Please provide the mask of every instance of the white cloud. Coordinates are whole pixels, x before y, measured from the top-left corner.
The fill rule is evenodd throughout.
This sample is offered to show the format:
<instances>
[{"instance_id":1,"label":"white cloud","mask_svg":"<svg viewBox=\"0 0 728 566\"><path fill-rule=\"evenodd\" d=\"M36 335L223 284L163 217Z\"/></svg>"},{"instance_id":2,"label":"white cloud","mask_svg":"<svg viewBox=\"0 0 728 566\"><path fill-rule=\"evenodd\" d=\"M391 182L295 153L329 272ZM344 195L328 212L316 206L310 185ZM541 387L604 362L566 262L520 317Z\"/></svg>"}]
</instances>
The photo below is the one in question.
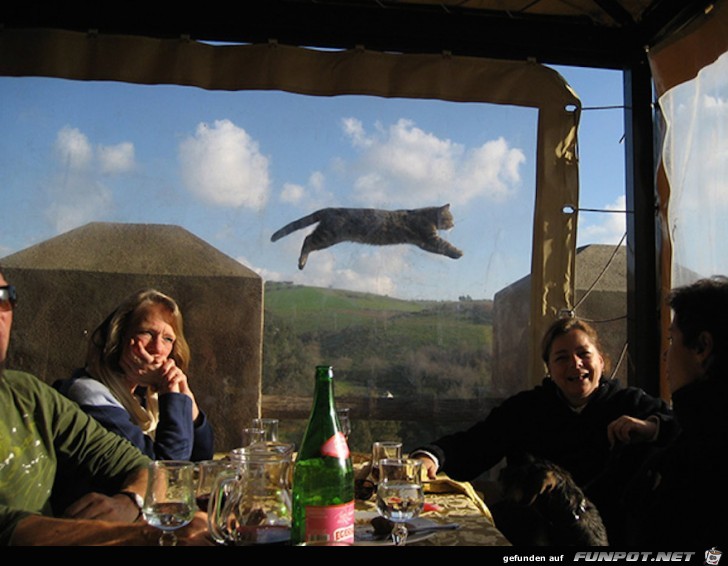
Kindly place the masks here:
<instances>
[{"instance_id":1,"label":"white cloud","mask_svg":"<svg viewBox=\"0 0 728 566\"><path fill-rule=\"evenodd\" d=\"M496 140L490 141L478 148L470 150L462 167L461 178L459 184L462 189L461 200L466 201L480 194L486 195L494 201L504 201L514 194L521 180L519 168L527 160L522 150L509 148L505 139L501 137Z\"/></svg>"},{"instance_id":2,"label":"white cloud","mask_svg":"<svg viewBox=\"0 0 728 566\"><path fill-rule=\"evenodd\" d=\"M343 121L343 131L349 138L353 147L359 152L356 160L349 164L348 170L353 177L354 198L366 205L377 206L383 202L394 202L405 206L422 202L463 204L482 196L495 201L504 201L515 194L521 181L519 169L526 159L522 150L510 147L504 138L488 141L480 147L467 149L461 144L448 139L442 139L417 127L413 121L402 118L387 128L378 123L369 135L358 120L350 118Z\"/></svg>"},{"instance_id":3,"label":"white cloud","mask_svg":"<svg viewBox=\"0 0 728 566\"><path fill-rule=\"evenodd\" d=\"M182 141L179 147L179 156L183 181L189 191L206 202L224 206L245 207L260 211L267 202L270 182L269 175L269 158L260 153L259 144L249 136L245 130L235 125L230 120L217 120L212 126L205 123L199 124L194 135Z\"/></svg>"},{"instance_id":4,"label":"white cloud","mask_svg":"<svg viewBox=\"0 0 728 566\"><path fill-rule=\"evenodd\" d=\"M133 144L129 142L125 142L110 146L99 145L97 150L100 167L101 172L105 174L114 174L125 173L133 170L135 163L135 149Z\"/></svg>"},{"instance_id":5,"label":"white cloud","mask_svg":"<svg viewBox=\"0 0 728 566\"><path fill-rule=\"evenodd\" d=\"M292 183L285 183L281 192L280 201L284 203L295 204L299 203L303 199L305 195L305 188L300 185Z\"/></svg>"},{"instance_id":6,"label":"white cloud","mask_svg":"<svg viewBox=\"0 0 728 566\"><path fill-rule=\"evenodd\" d=\"M352 144L356 147L367 147L371 142L365 135L363 125L361 121L351 117L342 119L342 128L347 136L352 140Z\"/></svg>"},{"instance_id":7,"label":"white cloud","mask_svg":"<svg viewBox=\"0 0 728 566\"><path fill-rule=\"evenodd\" d=\"M275 272L263 269L252 268L267 280L276 281L289 281L296 284L328 288L343 288L358 291L398 297L405 291L400 286L404 280L420 289L432 284L431 278L423 273L421 265L425 252L406 245L384 246L362 246L361 244L343 243L331 248L311 253L304 270L298 270L297 266L298 254L301 242L295 239L284 245L281 254L289 259L290 270ZM424 261L432 261L429 256Z\"/></svg>"},{"instance_id":8,"label":"white cloud","mask_svg":"<svg viewBox=\"0 0 728 566\"><path fill-rule=\"evenodd\" d=\"M395 281L399 270L396 258L391 255L382 256L382 250L368 250L358 245L357 252L347 257L347 249L340 245L339 249L318 251L311 254L304 270L296 272L286 279L298 284L321 287L345 288L355 291L366 292L394 296L397 287Z\"/></svg>"},{"instance_id":9,"label":"white cloud","mask_svg":"<svg viewBox=\"0 0 728 566\"><path fill-rule=\"evenodd\" d=\"M293 183L284 183L284 184L279 196L279 201L285 204L295 205L299 208L311 211L327 206L331 206L332 195L325 188L325 176L320 171L315 171L310 175L306 186Z\"/></svg>"},{"instance_id":10,"label":"white cloud","mask_svg":"<svg viewBox=\"0 0 728 566\"><path fill-rule=\"evenodd\" d=\"M113 209L113 196L111 190L98 179L102 175L125 173L134 169L134 145L128 141L111 146L98 145L95 150L87 135L76 128L66 126L58 132L54 145L55 169L51 179L46 185L51 200L44 210L45 216L58 233L67 231L93 220L99 220L107 217Z\"/></svg>"},{"instance_id":11,"label":"white cloud","mask_svg":"<svg viewBox=\"0 0 728 566\"><path fill-rule=\"evenodd\" d=\"M596 213L598 212L589 212L587 213L580 213L577 234L578 246L590 244L605 244L616 245L624 235L626 231L626 213L614 212ZM625 196L619 196L613 204L607 204L604 208L605 210L622 211L626 210L626 200Z\"/></svg>"},{"instance_id":12,"label":"white cloud","mask_svg":"<svg viewBox=\"0 0 728 566\"><path fill-rule=\"evenodd\" d=\"M71 170L83 170L89 168L92 162L93 152L92 147L86 135L80 132L77 128L73 128L66 126L58 132L54 148L56 157L62 167Z\"/></svg>"},{"instance_id":13,"label":"white cloud","mask_svg":"<svg viewBox=\"0 0 728 566\"><path fill-rule=\"evenodd\" d=\"M69 177L63 177L63 182L53 188L52 192L63 198L54 199L45 210L45 214L57 233L62 233L92 221L99 220L108 214L113 204L113 198L110 190L103 185L83 175L74 175Z\"/></svg>"}]
</instances>

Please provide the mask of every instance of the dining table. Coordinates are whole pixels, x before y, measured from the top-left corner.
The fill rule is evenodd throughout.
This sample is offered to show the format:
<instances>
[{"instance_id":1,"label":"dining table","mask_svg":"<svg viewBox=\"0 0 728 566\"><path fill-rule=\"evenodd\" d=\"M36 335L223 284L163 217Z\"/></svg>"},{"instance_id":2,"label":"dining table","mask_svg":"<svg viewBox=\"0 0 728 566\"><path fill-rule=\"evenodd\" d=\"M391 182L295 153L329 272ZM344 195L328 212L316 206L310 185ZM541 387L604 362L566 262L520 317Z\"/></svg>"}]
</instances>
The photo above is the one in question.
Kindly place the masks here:
<instances>
[{"instance_id":1,"label":"dining table","mask_svg":"<svg viewBox=\"0 0 728 566\"><path fill-rule=\"evenodd\" d=\"M469 482L454 481L441 471L436 479L424 482L425 505L420 517L443 527L437 530L417 532L416 530L408 536L407 546L512 546L496 526L492 515L483 498ZM377 516L376 500L374 496L368 499L356 499L356 529L360 531L367 528L371 529L371 520ZM388 544L388 537L382 537L377 541L370 542L358 540L354 545L381 544ZM355 464L356 475L361 475L360 467Z\"/></svg>"},{"instance_id":2,"label":"dining table","mask_svg":"<svg viewBox=\"0 0 728 566\"><path fill-rule=\"evenodd\" d=\"M476 491L470 482L456 481L440 471L435 479L424 482L425 505L418 519L424 519L428 528L419 532L413 531L409 536L405 546L463 546L508 547L512 546L506 537L497 529L492 515L482 496ZM357 497L355 504L355 529L357 533L355 546L388 546L392 544L389 536L368 536L362 539L361 533L373 534L372 519L379 516L376 507L376 497L371 493L367 499ZM351 453L356 478L363 479L368 476L370 463L369 454ZM433 524L439 527L435 530L428 529ZM220 454L219 458L228 458L231 456Z\"/></svg>"}]
</instances>

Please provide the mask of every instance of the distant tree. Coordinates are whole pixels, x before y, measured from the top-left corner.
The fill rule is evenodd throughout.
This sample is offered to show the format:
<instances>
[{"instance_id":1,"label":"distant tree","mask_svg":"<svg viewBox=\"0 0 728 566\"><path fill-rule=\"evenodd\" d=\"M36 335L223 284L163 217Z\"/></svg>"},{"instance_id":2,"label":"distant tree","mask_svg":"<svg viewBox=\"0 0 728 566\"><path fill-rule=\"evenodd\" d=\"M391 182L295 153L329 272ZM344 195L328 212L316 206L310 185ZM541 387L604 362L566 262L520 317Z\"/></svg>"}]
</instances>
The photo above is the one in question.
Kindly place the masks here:
<instances>
[{"instance_id":1,"label":"distant tree","mask_svg":"<svg viewBox=\"0 0 728 566\"><path fill-rule=\"evenodd\" d=\"M311 342L305 343L296 335L291 326L287 321L266 311L264 326L263 359L263 393L268 394L307 395L312 393L314 369L320 361L319 349L316 344Z\"/></svg>"}]
</instances>

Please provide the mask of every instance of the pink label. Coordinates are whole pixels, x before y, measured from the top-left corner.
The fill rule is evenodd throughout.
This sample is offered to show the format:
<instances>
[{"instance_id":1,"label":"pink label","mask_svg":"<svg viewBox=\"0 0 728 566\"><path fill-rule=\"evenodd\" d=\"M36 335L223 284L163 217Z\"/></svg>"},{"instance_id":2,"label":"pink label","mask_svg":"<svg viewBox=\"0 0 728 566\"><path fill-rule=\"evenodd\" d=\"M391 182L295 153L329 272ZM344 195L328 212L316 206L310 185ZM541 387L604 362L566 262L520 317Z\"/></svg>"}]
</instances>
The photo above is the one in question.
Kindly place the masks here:
<instances>
[{"instance_id":1,"label":"pink label","mask_svg":"<svg viewBox=\"0 0 728 566\"><path fill-rule=\"evenodd\" d=\"M305 538L306 542L335 542L354 543L355 503L352 501L344 504L329 506L306 506L306 521Z\"/></svg>"},{"instance_id":2,"label":"pink label","mask_svg":"<svg viewBox=\"0 0 728 566\"><path fill-rule=\"evenodd\" d=\"M322 455L337 458L348 458L350 454L348 444L345 436L342 432L337 432L322 445L321 450Z\"/></svg>"}]
</instances>

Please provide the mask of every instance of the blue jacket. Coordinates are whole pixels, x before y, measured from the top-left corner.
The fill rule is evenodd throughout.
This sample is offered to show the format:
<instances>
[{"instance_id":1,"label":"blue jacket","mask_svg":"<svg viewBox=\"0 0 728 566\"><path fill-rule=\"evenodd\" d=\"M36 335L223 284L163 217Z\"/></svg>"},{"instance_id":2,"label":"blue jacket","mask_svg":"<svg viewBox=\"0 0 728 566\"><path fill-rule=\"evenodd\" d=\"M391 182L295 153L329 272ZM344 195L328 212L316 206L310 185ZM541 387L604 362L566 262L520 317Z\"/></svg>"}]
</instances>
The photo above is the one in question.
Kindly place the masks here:
<instances>
[{"instance_id":1,"label":"blue jacket","mask_svg":"<svg viewBox=\"0 0 728 566\"><path fill-rule=\"evenodd\" d=\"M77 403L81 408L111 431L129 440L146 455L153 459L168 459L197 461L214 458L214 441L213 430L206 416L201 410L196 422L192 422L192 401L188 396L181 393L169 393L159 396L159 421L154 438L144 433L141 428L132 421L128 413L105 385L87 375L84 370L77 370L70 379L56 381L53 386L64 395ZM145 397L140 386L137 390L137 396L143 405Z\"/></svg>"}]
</instances>

